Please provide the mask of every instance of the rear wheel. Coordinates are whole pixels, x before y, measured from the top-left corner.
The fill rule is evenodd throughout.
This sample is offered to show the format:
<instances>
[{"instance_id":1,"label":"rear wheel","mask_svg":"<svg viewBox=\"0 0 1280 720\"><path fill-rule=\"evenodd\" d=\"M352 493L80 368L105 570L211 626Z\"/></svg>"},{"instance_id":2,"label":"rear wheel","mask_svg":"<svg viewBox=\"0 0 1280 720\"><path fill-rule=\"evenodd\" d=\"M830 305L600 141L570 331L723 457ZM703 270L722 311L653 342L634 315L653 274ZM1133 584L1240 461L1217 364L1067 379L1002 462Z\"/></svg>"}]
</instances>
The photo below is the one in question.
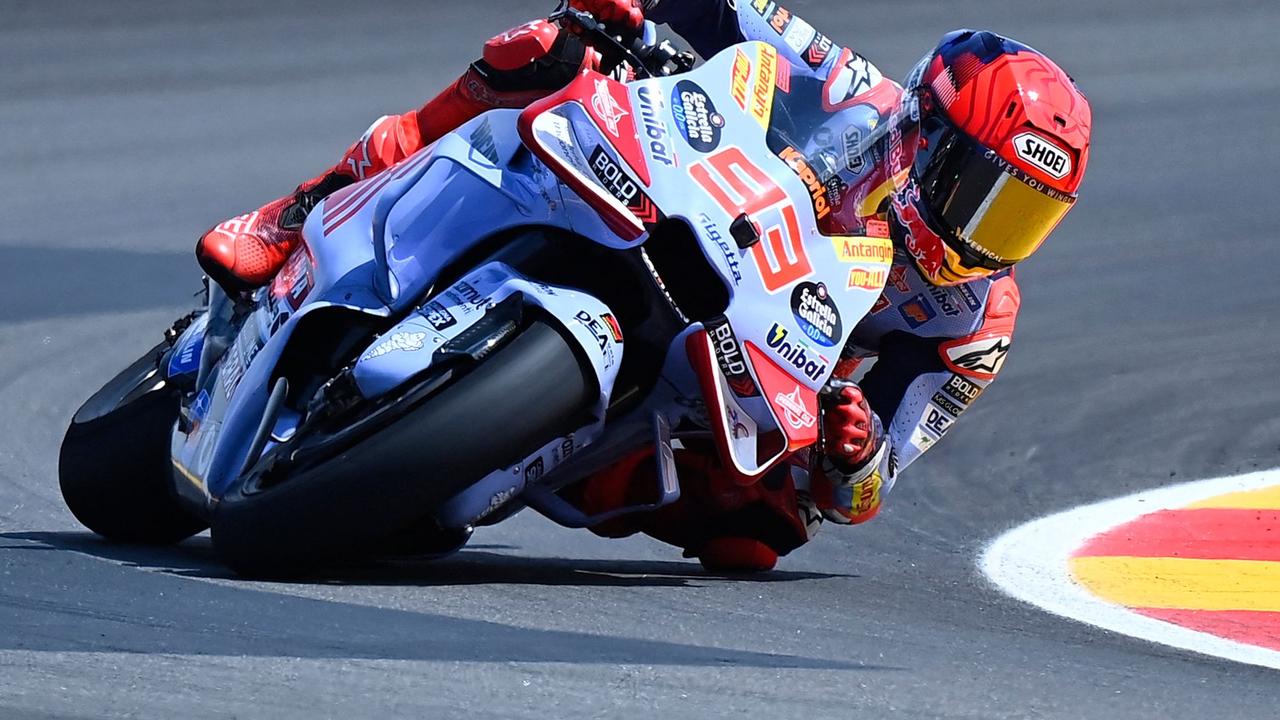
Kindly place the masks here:
<instances>
[{"instance_id":1,"label":"rear wheel","mask_svg":"<svg viewBox=\"0 0 1280 720\"><path fill-rule=\"evenodd\" d=\"M75 414L64 438L59 457L59 481L64 500L75 517L90 530L113 541L170 545L205 529L206 524L180 506L174 494L170 446L171 435L179 412L179 394L164 381L157 365L169 345L161 343L116 376L89 399Z\"/></svg>"},{"instance_id":2,"label":"rear wheel","mask_svg":"<svg viewBox=\"0 0 1280 720\"><path fill-rule=\"evenodd\" d=\"M213 543L220 557L237 572L253 575L292 574L329 558L369 551L390 535L420 521L438 505L493 470L515 463L558 435L572 431L595 398L595 382L567 340L549 325L537 321L473 370L372 435L337 453L328 461L303 470L275 485L256 487L250 474L221 497L213 518Z\"/></svg>"}]
</instances>

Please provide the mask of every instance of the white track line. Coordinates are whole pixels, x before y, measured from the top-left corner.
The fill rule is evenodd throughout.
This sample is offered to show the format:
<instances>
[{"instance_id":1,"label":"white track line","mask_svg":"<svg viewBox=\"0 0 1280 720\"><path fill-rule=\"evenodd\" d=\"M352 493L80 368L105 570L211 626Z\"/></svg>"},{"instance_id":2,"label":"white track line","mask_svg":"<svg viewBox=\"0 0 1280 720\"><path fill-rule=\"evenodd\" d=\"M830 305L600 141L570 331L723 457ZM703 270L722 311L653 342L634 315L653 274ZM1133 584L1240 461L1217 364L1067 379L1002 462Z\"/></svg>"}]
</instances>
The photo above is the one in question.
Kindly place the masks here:
<instances>
[{"instance_id":1,"label":"white track line","mask_svg":"<svg viewBox=\"0 0 1280 720\"><path fill-rule=\"evenodd\" d=\"M985 551L979 564L988 578L1007 594L1056 614L1136 638L1239 662L1280 669L1280 652L1245 644L1149 618L1095 596L1073 580L1068 567L1068 557L1090 537L1149 513L1182 507L1199 500L1231 492L1255 489L1280 484L1280 469L1193 482L1143 492L1058 513L1015 528L995 539Z\"/></svg>"}]
</instances>

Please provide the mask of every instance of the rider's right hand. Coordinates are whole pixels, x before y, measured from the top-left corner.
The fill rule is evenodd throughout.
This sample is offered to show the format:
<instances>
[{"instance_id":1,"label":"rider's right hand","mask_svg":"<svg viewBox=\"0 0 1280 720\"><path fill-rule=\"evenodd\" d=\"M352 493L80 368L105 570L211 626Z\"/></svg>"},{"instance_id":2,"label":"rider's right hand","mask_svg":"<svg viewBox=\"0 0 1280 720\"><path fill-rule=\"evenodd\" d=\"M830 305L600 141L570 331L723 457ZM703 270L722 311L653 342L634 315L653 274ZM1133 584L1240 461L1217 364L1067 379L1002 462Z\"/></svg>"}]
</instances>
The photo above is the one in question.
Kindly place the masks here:
<instances>
[{"instance_id":1,"label":"rider's right hand","mask_svg":"<svg viewBox=\"0 0 1280 720\"><path fill-rule=\"evenodd\" d=\"M644 23L644 11L640 0L570 0L570 7L591 13L598 20L611 28L631 33L637 32Z\"/></svg>"}]
</instances>

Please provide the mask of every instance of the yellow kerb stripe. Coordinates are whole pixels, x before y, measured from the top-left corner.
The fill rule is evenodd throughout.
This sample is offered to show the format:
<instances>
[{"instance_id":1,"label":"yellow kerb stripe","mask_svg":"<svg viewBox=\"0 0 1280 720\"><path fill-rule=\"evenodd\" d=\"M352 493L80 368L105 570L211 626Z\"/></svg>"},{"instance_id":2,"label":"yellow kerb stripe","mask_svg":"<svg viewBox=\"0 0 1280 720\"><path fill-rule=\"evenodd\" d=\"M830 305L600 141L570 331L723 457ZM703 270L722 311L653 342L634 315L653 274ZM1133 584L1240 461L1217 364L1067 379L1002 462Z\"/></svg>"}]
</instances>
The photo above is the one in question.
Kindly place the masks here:
<instances>
[{"instance_id":1,"label":"yellow kerb stripe","mask_svg":"<svg viewBox=\"0 0 1280 720\"><path fill-rule=\"evenodd\" d=\"M1202 610L1280 611L1280 563L1263 561L1190 559L1165 557L1155 558L1120 556L1083 556L1070 559L1070 568L1075 579L1093 593L1104 599L1130 607Z\"/></svg>"},{"instance_id":2,"label":"yellow kerb stripe","mask_svg":"<svg viewBox=\"0 0 1280 720\"><path fill-rule=\"evenodd\" d=\"M1206 499L1187 506L1189 508L1250 509L1275 509L1280 510L1280 485L1253 490L1231 493Z\"/></svg>"}]
</instances>

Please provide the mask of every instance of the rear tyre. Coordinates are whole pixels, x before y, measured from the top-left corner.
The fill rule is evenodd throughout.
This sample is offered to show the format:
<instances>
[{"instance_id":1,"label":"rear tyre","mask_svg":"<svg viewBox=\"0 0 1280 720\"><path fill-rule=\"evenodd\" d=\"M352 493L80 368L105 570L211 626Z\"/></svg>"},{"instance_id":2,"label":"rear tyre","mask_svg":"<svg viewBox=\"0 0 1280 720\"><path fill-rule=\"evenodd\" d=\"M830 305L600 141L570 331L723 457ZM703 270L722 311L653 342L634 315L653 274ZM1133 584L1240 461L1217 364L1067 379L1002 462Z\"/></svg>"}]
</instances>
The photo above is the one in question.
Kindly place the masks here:
<instances>
[{"instance_id":1,"label":"rear tyre","mask_svg":"<svg viewBox=\"0 0 1280 720\"><path fill-rule=\"evenodd\" d=\"M170 439L179 411L179 393L165 383L157 367L169 344L161 343L116 376L89 399L75 414L64 438L59 456L59 479L63 499L75 517L88 529L113 541L161 545L175 543L203 530L208 525L180 506L174 494Z\"/></svg>"},{"instance_id":2,"label":"rear tyre","mask_svg":"<svg viewBox=\"0 0 1280 720\"><path fill-rule=\"evenodd\" d=\"M572 431L595 399L595 377L582 365L570 343L551 327L537 321L475 369L385 427L327 461L276 484L257 490L244 477L220 499L213 518L213 543L221 559L238 573L256 576L292 575L337 556L367 554L391 535L413 525L441 503L493 470L513 464L559 435Z\"/></svg>"}]
</instances>

